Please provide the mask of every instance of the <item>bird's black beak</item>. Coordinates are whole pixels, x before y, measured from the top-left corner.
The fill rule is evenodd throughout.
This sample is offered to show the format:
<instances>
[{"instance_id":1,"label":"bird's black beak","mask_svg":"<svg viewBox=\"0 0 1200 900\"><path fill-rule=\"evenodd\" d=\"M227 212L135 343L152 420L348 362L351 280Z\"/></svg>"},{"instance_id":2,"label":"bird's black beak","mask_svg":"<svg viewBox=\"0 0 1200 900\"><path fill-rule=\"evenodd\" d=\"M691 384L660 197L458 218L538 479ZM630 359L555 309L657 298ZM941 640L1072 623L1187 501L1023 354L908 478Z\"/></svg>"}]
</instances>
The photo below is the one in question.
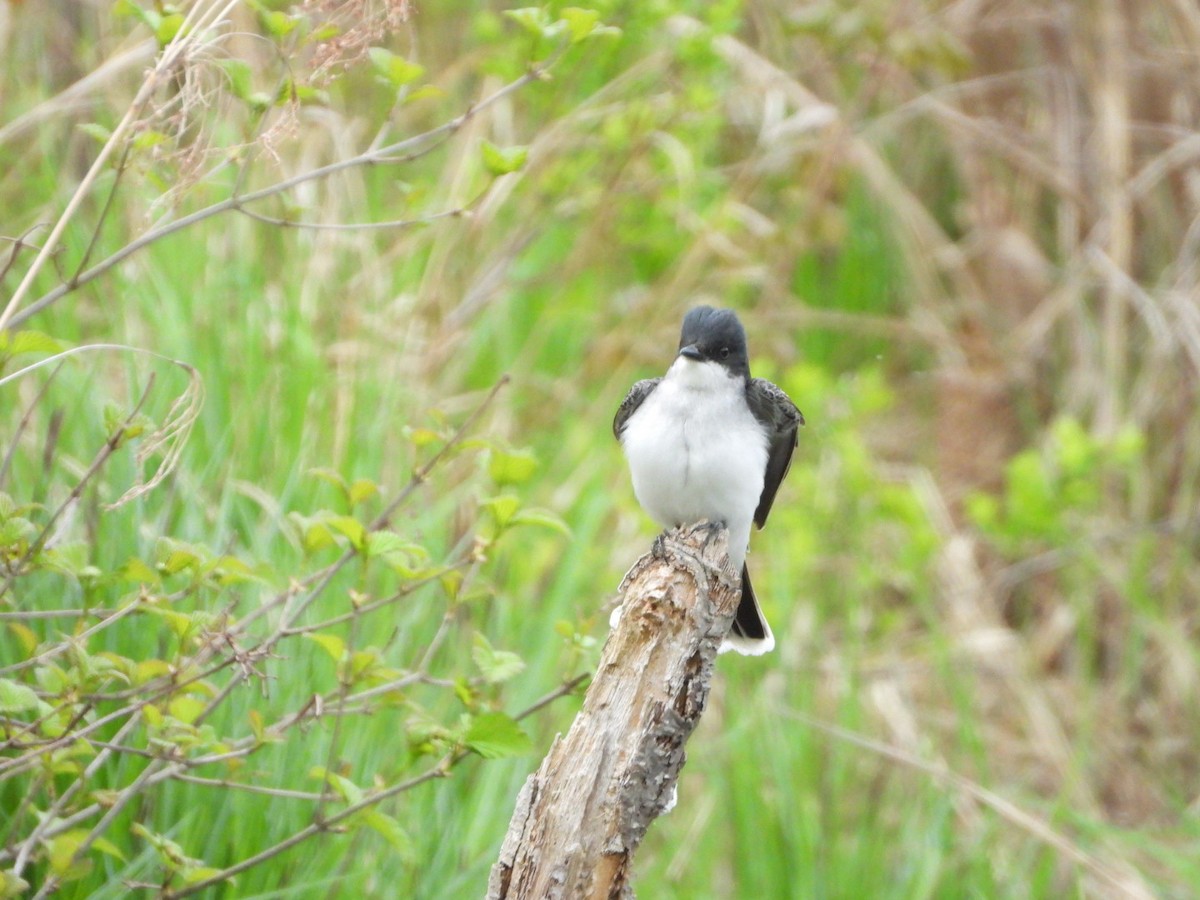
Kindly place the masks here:
<instances>
[{"instance_id":1,"label":"bird's black beak","mask_svg":"<svg viewBox=\"0 0 1200 900\"><path fill-rule=\"evenodd\" d=\"M681 347L677 355L698 361L703 359L703 356L699 349L693 344Z\"/></svg>"}]
</instances>

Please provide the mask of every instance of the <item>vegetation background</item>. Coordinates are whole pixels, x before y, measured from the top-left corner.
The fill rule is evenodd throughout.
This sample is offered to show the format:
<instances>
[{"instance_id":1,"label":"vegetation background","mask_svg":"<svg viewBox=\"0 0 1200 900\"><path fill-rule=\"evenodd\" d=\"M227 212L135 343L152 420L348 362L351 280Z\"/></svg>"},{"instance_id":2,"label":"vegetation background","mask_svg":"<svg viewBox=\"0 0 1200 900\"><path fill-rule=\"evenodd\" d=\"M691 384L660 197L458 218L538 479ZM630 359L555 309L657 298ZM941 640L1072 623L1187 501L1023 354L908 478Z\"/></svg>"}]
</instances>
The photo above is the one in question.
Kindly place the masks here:
<instances>
[{"instance_id":1,"label":"vegetation background","mask_svg":"<svg viewBox=\"0 0 1200 900\"><path fill-rule=\"evenodd\" d=\"M1200 10L1185 0L866 0L553 3L535 10L453 0L1 1L0 25L0 791L0 896L480 897L520 783L575 711L620 576L654 532L637 508L608 422L629 383L667 366L683 310L703 300L742 312L757 373L784 385L809 420L768 530L754 537L758 588L781 644L767 659L723 658L705 722L692 739L677 810L655 823L637 860L638 892L650 897L1200 897L1200 378Z\"/></svg>"}]
</instances>

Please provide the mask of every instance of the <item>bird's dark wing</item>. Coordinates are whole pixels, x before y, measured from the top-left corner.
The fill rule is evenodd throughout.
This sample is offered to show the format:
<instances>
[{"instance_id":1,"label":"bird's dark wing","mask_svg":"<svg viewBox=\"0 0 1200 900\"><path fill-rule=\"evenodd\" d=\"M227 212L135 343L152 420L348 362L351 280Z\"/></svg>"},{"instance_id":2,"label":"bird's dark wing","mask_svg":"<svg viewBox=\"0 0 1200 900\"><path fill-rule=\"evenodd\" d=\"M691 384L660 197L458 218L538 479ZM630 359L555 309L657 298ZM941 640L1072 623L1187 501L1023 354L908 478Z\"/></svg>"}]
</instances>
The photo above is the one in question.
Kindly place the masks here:
<instances>
[{"instance_id":1,"label":"bird's dark wing","mask_svg":"<svg viewBox=\"0 0 1200 900\"><path fill-rule=\"evenodd\" d=\"M752 378L747 385L747 401L755 417L766 426L768 435L768 458L762 493L753 519L760 529L764 526L778 489L788 470L797 439L798 428L805 423L803 415L782 389L767 380Z\"/></svg>"},{"instance_id":2,"label":"bird's dark wing","mask_svg":"<svg viewBox=\"0 0 1200 900\"><path fill-rule=\"evenodd\" d=\"M613 433L619 442L629 418L638 410L643 402L657 386L662 378L656 378L637 381L632 387L618 409L613 422Z\"/></svg>"}]
</instances>

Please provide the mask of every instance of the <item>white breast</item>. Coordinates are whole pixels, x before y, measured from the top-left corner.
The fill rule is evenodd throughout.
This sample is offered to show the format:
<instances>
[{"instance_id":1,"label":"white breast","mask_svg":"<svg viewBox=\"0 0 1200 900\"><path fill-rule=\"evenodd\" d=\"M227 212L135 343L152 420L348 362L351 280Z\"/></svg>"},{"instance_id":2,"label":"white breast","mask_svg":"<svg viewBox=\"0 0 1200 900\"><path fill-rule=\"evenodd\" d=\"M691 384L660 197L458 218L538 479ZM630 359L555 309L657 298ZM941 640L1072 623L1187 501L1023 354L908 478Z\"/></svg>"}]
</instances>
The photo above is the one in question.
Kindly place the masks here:
<instances>
[{"instance_id":1,"label":"white breast","mask_svg":"<svg viewBox=\"0 0 1200 900\"><path fill-rule=\"evenodd\" d=\"M767 459L767 433L750 412L744 401L744 382L713 362L699 362L680 357L627 423L621 439L630 467L635 494L645 510L663 527L697 522L703 519L725 522L730 531L730 556L736 567L743 562L754 512L761 496Z\"/></svg>"}]
</instances>

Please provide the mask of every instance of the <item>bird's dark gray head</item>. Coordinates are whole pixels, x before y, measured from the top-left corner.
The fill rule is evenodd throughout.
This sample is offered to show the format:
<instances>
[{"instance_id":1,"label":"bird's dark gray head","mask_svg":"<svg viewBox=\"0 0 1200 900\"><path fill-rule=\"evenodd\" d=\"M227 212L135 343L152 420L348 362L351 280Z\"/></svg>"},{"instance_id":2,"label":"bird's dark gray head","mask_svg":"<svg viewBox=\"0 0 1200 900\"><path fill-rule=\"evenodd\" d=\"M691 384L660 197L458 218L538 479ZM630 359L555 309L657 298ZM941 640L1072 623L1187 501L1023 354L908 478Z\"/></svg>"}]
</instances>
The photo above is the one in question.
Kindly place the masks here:
<instances>
[{"instance_id":1,"label":"bird's dark gray head","mask_svg":"<svg viewBox=\"0 0 1200 900\"><path fill-rule=\"evenodd\" d=\"M678 354L699 361L714 361L734 373L749 376L748 354L744 329L737 317L731 310L714 308L707 306L699 306L690 310L686 315L683 322Z\"/></svg>"}]
</instances>

